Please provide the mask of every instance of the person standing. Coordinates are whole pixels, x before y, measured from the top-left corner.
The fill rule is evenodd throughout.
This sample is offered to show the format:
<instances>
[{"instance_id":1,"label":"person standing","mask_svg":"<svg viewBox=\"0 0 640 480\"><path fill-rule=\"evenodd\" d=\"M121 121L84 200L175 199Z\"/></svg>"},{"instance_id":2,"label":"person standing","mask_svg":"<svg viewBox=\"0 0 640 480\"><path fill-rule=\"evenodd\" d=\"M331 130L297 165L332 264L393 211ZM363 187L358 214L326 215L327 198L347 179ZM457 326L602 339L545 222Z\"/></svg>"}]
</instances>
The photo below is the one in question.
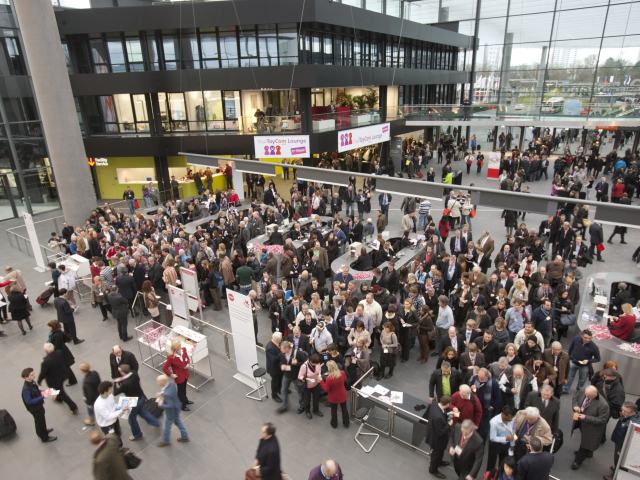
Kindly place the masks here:
<instances>
[{"instance_id":1,"label":"person standing","mask_svg":"<svg viewBox=\"0 0 640 480\"><path fill-rule=\"evenodd\" d=\"M64 381L67 375L67 366L65 362L63 353L60 351L55 351L54 345L48 342L44 344L45 357L42 362L39 376L37 381L38 385L41 384L42 380L46 380L48 387L60 391L54 400L57 402L65 402L75 416L78 414L78 408L74 401L68 396L64 390Z\"/></svg>"},{"instance_id":2,"label":"person standing","mask_svg":"<svg viewBox=\"0 0 640 480\"><path fill-rule=\"evenodd\" d=\"M87 417L84 421L84 425L91 426L95 425L94 404L98 397L98 387L101 381L98 371L91 370L90 364L83 362L79 365L79 370L84 376L82 387L83 391L84 400L87 407Z\"/></svg>"},{"instance_id":3,"label":"person standing","mask_svg":"<svg viewBox=\"0 0 640 480\"><path fill-rule=\"evenodd\" d=\"M190 372L189 371L190 360L185 348L182 347L181 342L177 339L172 340L168 350L168 354L162 369L165 374L174 380L177 388L177 394L182 404L182 411L189 411L189 405L194 403L187 398L187 384Z\"/></svg>"},{"instance_id":4,"label":"person standing","mask_svg":"<svg viewBox=\"0 0 640 480\"><path fill-rule=\"evenodd\" d=\"M517 480L533 480L548 479L554 462L554 457L551 453L543 451L543 443L538 437L532 437L529 443L529 452L521 458L517 464Z\"/></svg>"},{"instance_id":5,"label":"person standing","mask_svg":"<svg viewBox=\"0 0 640 480\"><path fill-rule=\"evenodd\" d=\"M335 361L329 360L326 364L328 371L326 378L321 381L320 385L323 390L327 392L328 396L328 402L331 408L331 426L337 429L337 409L339 404L342 414L342 422L344 427L348 428L350 423L349 414L347 407L346 374L344 370L340 370Z\"/></svg>"},{"instance_id":6,"label":"person standing","mask_svg":"<svg viewBox=\"0 0 640 480\"><path fill-rule=\"evenodd\" d=\"M321 358L317 353L313 353L300 369L297 379L303 382L303 404L308 420L313 418L311 410L311 403L313 403L313 412L319 417L324 417L323 413L319 409L319 400L321 376Z\"/></svg>"},{"instance_id":7,"label":"person standing","mask_svg":"<svg viewBox=\"0 0 640 480\"><path fill-rule=\"evenodd\" d=\"M275 435L276 429L272 423L267 423L262 426L259 444L257 449L254 468L257 472L262 480L281 480L282 476L281 469L280 452L279 443Z\"/></svg>"},{"instance_id":8,"label":"person standing","mask_svg":"<svg viewBox=\"0 0 640 480\"><path fill-rule=\"evenodd\" d=\"M141 439L143 435L139 425L137 417L140 416L150 425L156 427L160 427L160 421L148 411L144 409L144 405L147 399L140 384L140 379L137 372L132 370L130 366L126 364L122 364L119 368L120 377L114 380L116 394L123 394L128 397L133 397L137 398L136 406L131 409L128 420L132 434L129 438L130 441L136 441Z\"/></svg>"},{"instance_id":9,"label":"person standing","mask_svg":"<svg viewBox=\"0 0 640 480\"><path fill-rule=\"evenodd\" d=\"M611 439L614 444L614 467L611 467L611 473L602 477L606 480L612 480L615 467L618 463L620 454L624 444L628 429L631 423L640 423L640 416L638 413L638 408L634 402L624 402L620 411L620 417L617 422L611 435Z\"/></svg>"},{"instance_id":10,"label":"person standing","mask_svg":"<svg viewBox=\"0 0 640 480\"><path fill-rule=\"evenodd\" d=\"M116 345L112 347L112 350L109 357L111 375L112 380L120 376L118 368L122 364L126 364L130 366L132 371L138 371L139 365L135 355L131 352L122 349L120 345Z\"/></svg>"},{"instance_id":11,"label":"person standing","mask_svg":"<svg viewBox=\"0 0 640 480\"><path fill-rule=\"evenodd\" d=\"M554 387L554 396L559 398L567 381L567 376L569 365L569 354L563 350L562 344L557 341L553 341L550 348L545 349L542 360L552 366L557 375Z\"/></svg>"},{"instance_id":12,"label":"person standing","mask_svg":"<svg viewBox=\"0 0 640 480\"><path fill-rule=\"evenodd\" d=\"M128 405L123 408L118 408L113 394L113 383L109 381L103 381L98 386L98 397L94 403L94 412L96 424L104 434L108 434L113 431L119 437L121 437L121 430L119 422L119 418L123 416L130 409Z\"/></svg>"},{"instance_id":13,"label":"person standing","mask_svg":"<svg viewBox=\"0 0 640 480\"><path fill-rule=\"evenodd\" d=\"M490 420L489 441L489 449L486 470L493 472L496 465L496 459L499 465L501 465L506 457L509 456L510 451L513 452L513 448L515 444L515 436L513 416L513 410L509 405L503 407L501 413L495 416Z\"/></svg>"},{"instance_id":14,"label":"person standing","mask_svg":"<svg viewBox=\"0 0 640 480\"><path fill-rule=\"evenodd\" d=\"M156 446L163 447L170 445L170 434L172 425L175 424L178 428L181 435L177 442L189 442L190 440L186 429L180 417L181 401L178 396L178 390L175 382L168 375L159 375L156 380L157 384L161 387L161 391L157 394L156 401L160 407L165 411L165 421L163 430L162 439Z\"/></svg>"},{"instance_id":15,"label":"person standing","mask_svg":"<svg viewBox=\"0 0 640 480\"><path fill-rule=\"evenodd\" d=\"M34 418L35 427L36 433L43 443L52 442L58 438L50 435L52 429L47 429L45 414L44 401L46 397L44 396L35 380L36 379L34 368L28 367L22 370L21 376L24 381L21 396L26 409Z\"/></svg>"},{"instance_id":16,"label":"person standing","mask_svg":"<svg viewBox=\"0 0 640 480\"><path fill-rule=\"evenodd\" d=\"M306 359L306 353L300 348L293 348L292 343L288 341L282 341L280 348L280 369L282 373L282 381L281 392L283 403L277 410L278 413L285 413L288 409L289 386L297 380L299 369Z\"/></svg>"},{"instance_id":17,"label":"person standing","mask_svg":"<svg viewBox=\"0 0 640 480\"><path fill-rule=\"evenodd\" d=\"M271 342L270 340L265 347L266 363L266 369L271 378L271 395L273 400L278 403L283 402L279 395L282 384L283 370L281 370L280 357L280 348L283 336L282 332L277 331L272 334Z\"/></svg>"},{"instance_id":18,"label":"person standing","mask_svg":"<svg viewBox=\"0 0 640 480\"><path fill-rule=\"evenodd\" d=\"M19 328L23 335L27 335L22 322L24 319L31 331L33 327L30 321L29 303L27 298L24 294L22 290L18 285L15 285L10 288L10 292L7 297L7 301L9 302L8 310L11 315L12 320L17 321Z\"/></svg>"},{"instance_id":19,"label":"person standing","mask_svg":"<svg viewBox=\"0 0 640 480\"><path fill-rule=\"evenodd\" d=\"M476 478L480 470L482 464L484 452L484 444L482 439L476 432L476 426L471 420L467 419L455 426L449 453L453 460L454 470L458 476L458 480L472 480Z\"/></svg>"},{"instance_id":20,"label":"person standing","mask_svg":"<svg viewBox=\"0 0 640 480\"><path fill-rule=\"evenodd\" d=\"M600 354L598 346L592 342L592 332L586 329L574 338L569 348L569 369L567 381L563 388L563 393L568 394L577 373L579 377L577 387L577 391L582 390L592 368L591 364L600 362Z\"/></svg>"},{"instance_id":21,"label":"person standing","mask_svg":"<svg viewBox=\"0 0 640 480\"><path fill-rule=\"evenodd\" d=\"M77 384L77 380L70 366L75 363L75 358L67 346L66 347L65 335L61 328L59 320L52 320L46 324L50 327L50 331L48 339L49 343L53 344L56 351L61 351L63 354L67 368L67 373L68 385L71 386Z\"/></svg>"},{"instance_id":22,"label":"person standing","mask_svg":"<svg viewBox=\"0 0 640 480\"><path fill-rule=\"evenodd\" d=\"M64 287L59 290L59 296L54 299L54 305L56 309L57 319L63 326L64 332L70 336L74 344L79 344L85 341L78 338L77 333L74 315L74 310L66 297L67 291Z\"/></svg>"},{"instance_id":23,"label":"person standing","mask_svg":"<svg viewBox=\"0 0 640 480\"><path fill-rule=\"evenodd\" d=\"M308 480L343 480L343 474L340 466L335 460L331 459L327 459L321 464L315 467L310 471L309 475Z\"/></svg>"},{"instance_id":24,"label":"person standing","mask_svg":"<svg viewBox=\"0 0 640 480\"><path fill-rule=\"evenodd\" d=\"M108 302L111 307L112 315L116 318L119 338L123 341L129 341L132 337L128 335L127 327L128 323L129 303L127 299L120 293L118 289L114 287L108 295L107 298Z\"/></svg>"},{"instance_id":25,"label":"person standing","mask_svg":"<svg viewBox=\"0 0 640 480\"><path fill-rule=\"evenodd\" d=\"M426 418L428 419L426 441L432 448L430 456L429 473L434 476L440 479L444 479L447 477L437 469L448 464L442 460L450 437L452 421L447 414L451 400L450 396L446 395L441 395L437 401L433 400L430 405L426 413Z\"/></svg>"},{"instance_id":26,"label":"person standing","mask_svg":"<svg viewBox=\"0 0 640 480\"><path fill-rule=\"evenodd\" d=\"M577 470L585 459L593 457L593 452L599 447L606 431L606 428L609 417L609 407L605 399L600 396L595 386L589 385L583 391L579 390L573 400L573 425L572 429L581 429L581 438L579 450L576 452L574 460L571 466L571 470Z\"/></svg>"},{"instance_id":27,"label":"person standing","mask_svg":"<svg viewBox=\"0 0 640 480\"><path fill-rule=\"evenodd\" d=\"M135 211L135 194L133 190L132 190L130 186L128 186L123 193L122 199L126 201L130 214L134 215Z\"/></svg>"}]
</instances>

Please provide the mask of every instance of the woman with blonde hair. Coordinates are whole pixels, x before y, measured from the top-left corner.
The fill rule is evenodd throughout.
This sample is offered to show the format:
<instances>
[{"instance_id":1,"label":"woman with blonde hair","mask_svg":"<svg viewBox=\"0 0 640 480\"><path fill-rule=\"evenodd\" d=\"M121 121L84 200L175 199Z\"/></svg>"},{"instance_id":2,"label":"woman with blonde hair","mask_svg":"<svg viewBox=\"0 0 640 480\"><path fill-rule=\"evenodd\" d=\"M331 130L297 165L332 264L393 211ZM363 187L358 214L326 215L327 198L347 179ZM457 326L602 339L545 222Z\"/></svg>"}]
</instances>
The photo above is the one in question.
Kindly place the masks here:
<instances>
[{"instance_id":1,"label":"woman with blonde hair","mask_svg":"<svg viewBox=\"0 0 640 480\"><path fill-rule=\"evenodd\" d=\"M102 321L106 321L108 318L108 307L107 296L108 290L105 286L104 282L101 276L98 275L93 278L92 283L91 291L92 297L92 305L99 307L102 315Z\"/></svg>"},{"instance_id":2,"label":"woman with blonde hair","mask_svg":"<svg viewBox=\"0 0 640 480\"><path fill-rule=\"evenodd\" d=\"M190 372L189 371L190 359L185 348L183 348L180 339L174 338L168 346L167 351L168 355L162 368L164 374L172 378L176 384L178 396L182 404L182 411L189 411L188 405L194 403L187 398L187 384Z\"/></svg>"},{"instance_id":3,"label":"woman with blonde hair","mask_svg":"<svg viewBox=\"0 0 640 480\"><path fill-rule=\"evenodd\" d=\"M509 292L507 297L512 305L515 300L520 300L523 304L527 302L528 298L528 290L525 281L521 278L517 278L514 283Z\"/></svg>"},{"instance_id":4,"label":"woman with blonde hair","mask_svg":"<svg viewBox=\"0 0 640 480\"><path fill-rule=\"evenodd\" d=\"M346 375L345 371L340 370L336 362L330 359L326 364L328 371L326 378L321 382L320 386L328 395L328 400L331 410L331 426L337 429L337 409L339 404L341 409L343 426L349 428L349 415L347 407Z\"/></svg>"}]
</instances>

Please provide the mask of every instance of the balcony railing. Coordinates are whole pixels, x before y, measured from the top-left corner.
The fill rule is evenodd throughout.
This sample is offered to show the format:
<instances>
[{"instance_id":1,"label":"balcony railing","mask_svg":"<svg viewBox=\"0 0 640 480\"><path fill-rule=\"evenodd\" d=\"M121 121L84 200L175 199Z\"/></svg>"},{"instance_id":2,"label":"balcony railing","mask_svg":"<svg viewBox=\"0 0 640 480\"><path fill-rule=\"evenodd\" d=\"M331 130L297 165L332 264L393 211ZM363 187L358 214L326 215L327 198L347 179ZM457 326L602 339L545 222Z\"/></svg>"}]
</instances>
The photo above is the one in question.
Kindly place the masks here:
<instances>
[{"instance_id":1,"label":"balcony railing","mask_svg":"<svg viewBox=\"0 0 640 480\"><path fill-rule=\"evenodd\" d=\"M312 114L312 131L316 133L325 131L340 130L378 123L381 121L380 110L371 108L357 109L351 109L347 107L337 107L335 112L318 113Z\"/></svg>"}]
</instances>

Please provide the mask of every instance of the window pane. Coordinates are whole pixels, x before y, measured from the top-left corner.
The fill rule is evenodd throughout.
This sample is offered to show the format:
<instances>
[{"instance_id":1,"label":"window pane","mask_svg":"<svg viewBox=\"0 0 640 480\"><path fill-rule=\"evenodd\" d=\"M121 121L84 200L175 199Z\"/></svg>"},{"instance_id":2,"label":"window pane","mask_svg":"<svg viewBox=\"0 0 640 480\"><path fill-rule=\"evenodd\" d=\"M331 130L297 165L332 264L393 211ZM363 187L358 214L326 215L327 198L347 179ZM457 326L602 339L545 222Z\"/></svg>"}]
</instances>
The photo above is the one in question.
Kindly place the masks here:
<instances>
[{"instance_id":1,"label":"window pane","mask_svg":"<svg viewBox=\"0 0 640 480\"><path fill-rule=\"evenodd\" d=\"M275 29L275 26L261 26L259 29L259 44L260 66L278 66L277 37Z\"/></svg>"},{"instance_id":2,"label":"window pane","mask_svg":"<svg viewBox=\"0 0 640 480\"><path fill-rule=\"evenodd\" d=\"M127 37L125 40L126 44L128 63L129 61L129 71L144 71L144 61L142 51L142 47L141 43L139 39L134 37Z\"/></svg>"},{"instance_id":3,"label":"window pane","mask_svg":"<svg viewBox=\"0 0 640 480\"><path fill-rule=\"evenodd\" d=\"M204 91L205 110L208 130L224 130L224 121L221 91Z\"/></svg>"},{"instance_id":4,"label":"window pane","mask_svg":"<svg viewBox=\"0 0 640 480\"><path fill-rule=\"evenodd\" d=\"M502 44L504 41L504 37L506 22L506 17L499 18L483 19L479 21L478 37L480 41L480 45L489 45Z\"/></svg>"},{"instance_id":5,"label":"window pane","mask_svg":"<svg viewBox=\"0 0 640 480\"><path fill-rule=\"evenodd\" d=\"M240 91L224 91L224 103L225 125L225 130L237 130L239 127L238 118L241 114L240 103Z\"/></svg>"},{"instance_id":6,"label":"window pane","mask_svg":"<svg viewBox=\"0 0 640 480\"><path fill-rule=\"evenodd\" d=\"M146 99L144 94L136 94L132 96L136 120L137 131L149 131L149 126L146 105Z\"/></svg>"},{"instance_id":7,"label":"window pane","mask_svg":"<svg viewBox=\"0 0 640 480\"><path fill-rule=\"evenodd\" d=\"M280 65L298 64L297 32L295 26L279 26L278 33L278 37L279 55Z\"/></svg>"},{"instance_id":8,"label":"window pane","mask_svg":"<svg viewBox=\"0 0 640 480\"><path fill-rule=\"evenodd\" d=\"M606 0L558 0L558 4L557 9L560 10L573 9L589 7L594 6L598 6L607 5L608 1Z\"/></svg>"},{"instance_id":9,"label":"window pane","mask_svg":"<svg viewBox=\"0 0 640 480\"><path fill-rule=\"evenodd\" d=\"M342 4L352 6L361 8L362 6L362 1L364 0L342 0Z\"/></svg>"},{"instance_id":10,"label":"window pane","mask_svg":"<svg viewBox=\"0 0 640 480\"><path fill-rule=\"evenodd\" d=\"M257 51L257 44L255 28L251 27L242 27L240 33L240 44L241 66L258 66Z\"/></svg>"},{"instance_id":11,"label":"window pane","mask_svg":"<svg viewBox=\"0 0 640 480\"><path fill-rule=\"evenodd\" d=\"M173 131L187 130L187 118L183 93L168 93L169 107L171 118Z\"/></svg>"},{"instance_id":12,"label":"window pane","mask_svg":"<svg viewBox=\"0 0 640 480\"><path fill-rule=\"evenodd\" d=\"M618 5L614 5L610 7L607 17L607 24L605 30L605 36L611 36L635 34L640 34L640 4L636 3L628 3L630 4Z\"/></svg>"},{"instance_id":13,"label":"window pane","mask_svg":"<svg viewBox=\"0 0 640 480\"><path fill-rule=\"evenodd\" d=\"M197 40L195 33L183 33L181 37L181 41L180 45L181 49L181 56L182 68L191 69L191 68L198 69L200 68L200 58Z\"/></svg>"},{"instance_id":14,"label":"window pane","mask_svg":"<svg viewBox=\"0 0 640 480\"><path fill-rule=\"evenodd\" d=\"M475 16L476 2L468 0L442 0L441 4L443 9L443 13L446 17L439 20L441 21L453 21L473 19Z\"/></svg>"},{"instance_id":15,"label":"window pane","mask_svg":"<svg viewBox=\"0 0 640 480\"><path fill-rule=\"evenodd\" d=\"M505 16L507 12L508 1L500 0L482 0L481 5L480 14L480 18L484 18L501 16Z\"/></svg>"},{"instance_id":16,"label":"window pane","mask_svg":"<svg viewBox=\"0 0 640 480\"><path fill-rule=\"evenodd\" d=\"M189 130L205 130L205 119L206 117L204 107L203 96L201 91L189 91L185 93L188 120L189 118Z\"/></svg>"},{"instance_id":17,"label":"window pane","mask_svg":"<svg viewBox=\"0 0 640 480\"><path fill-rule=\"evenodd\" d=\"M108 57L106 48L102 39L91 39L90 42L91 53L93 62L94 63L95 73L106 73L109 71L108 66Z\"/></svg>"},{"instance_id":18,"label":"window pane","mask_svg":"<svg viewBox=\"0 0 640 480\"><path fill-rule=\"evenodd\" d=\"M220 31L220 52L221 64L223 68L232 67L238 67L238 49L235 29L232 31Z\"/></svg>"},{"instance_id":19,"label":"window pane","mask_svg":"<svg viewBox=\"0 0 640 480\"><path fill-rule=\"evenodd\" d=\"M171 131L169 119L169 114L167 102L167 94L162 92L158 94L160 113L163 129L166 131Z\"/></svg>"},{"instance_id":20,"label":"window pane","mask_svg":"<svg viewBox=\"0 0 640 480\"><path fill-rule=\"evenodd\" d=\"M554 28L555 39L570 39L596 37L601 37L606 11L606 7L598 7L586 9L559 12L557 16L556 25Z\"/></svg>"},{"instance_id":21,"label":"window pane","mask_svg":"<svg viewBox=\"0 0 640 480\"><path fill-rule=\"evenodd\" d=\"M510 16L508 24L508 32L507 43L519 43L539 41L544 40L549 41L553 19L553 13L544 13L540 14L530 15Z\"/></svg>"},{"instance_id":22,"label":"window pane","mask_svg":"<svg viewBox=\"0 0 640 480\"><path fill-rule=\"evenodd\" d=\"M126 72L126 67L123 46L121 39L108 39L107 42L109 54L111 62L112 72Z\"/></svg>"},{"instance_id":23,"label":"window pane","mask_svg":"<svg viewBox=\"0 0 640 480\"><path fill-rule=\"evenodd\" d=\"M99 96L99 102L104 123L105 123L105 131L110 132L118 132L117 119L114 102L112 96Z\"/></svg>"},{"instance_id":24,"label":"window pane","mask_svg":"<svg viewBox=\"0 0 640 480\"><path fill-rule=\"evenodd\" d=\"M406 4L408 9L407 19L420 23L438 23L438 10L439 0L419 0L417 1Z\"/></svg>"},{"instance_id":25,"label":"window pane","mask_svg":"<svg viewBox=\"0 0 640 480\"><path fill-rule=\"evenodd\" d=\"M168 70L173 70L177 69L177 55L178 49L176 44L178 39L174 36L163 35L163 48L165 60L165 68Z\"/></svg>"},{"instance_id":26,"label":"window pane","mask_svg":"<svg viewBox=\"0 0 640 480\"><path fill-rule=\"evenodd\" d=\"M400 11L401 1L399 0L386 0L386 14L391 16L400 17Z\"/></svg>"},{"instance_id":27,"label":"window pane","mask_svg":"<svg viewBox=\"0 0 640 480\"><path fill-rule=\"evenodd\" d=\"M119 125L122 132L135 132L135 125L133 111L129 94L117 94L113 96L118 118Z\"/></svg>"},{"instance_id":28,"label":"window pane","mask_svg":"<svg viewBox=\"0 0 640 480\"><path fill-rule=\"evenodd\" d=\"M158 53L156 39L151 36L147 36L147 48L148 54L151 70L156 71L160 69Z\"/></svg>"},{"instance_id":29,"label":"window pane","mask_svg":"<svg viewBox=\"0 0 640 480\"><path fill-rule=\"evenodd\" d=\"M510 15L515 15L532 13L552 11L554 10L556 0L510 0Z\"/></svg>"},{"instance_id":30,"label":"window pane","mask_svg":"<svg viewBox=\"0 0 640 480\"><path fill-rule=\"evenodd\" d=\"M382 13L383 1L381 0L365 0L366 4L365 3L365 7L367 10L376 11L374 12Z\"/></svg>"}]
</instances>

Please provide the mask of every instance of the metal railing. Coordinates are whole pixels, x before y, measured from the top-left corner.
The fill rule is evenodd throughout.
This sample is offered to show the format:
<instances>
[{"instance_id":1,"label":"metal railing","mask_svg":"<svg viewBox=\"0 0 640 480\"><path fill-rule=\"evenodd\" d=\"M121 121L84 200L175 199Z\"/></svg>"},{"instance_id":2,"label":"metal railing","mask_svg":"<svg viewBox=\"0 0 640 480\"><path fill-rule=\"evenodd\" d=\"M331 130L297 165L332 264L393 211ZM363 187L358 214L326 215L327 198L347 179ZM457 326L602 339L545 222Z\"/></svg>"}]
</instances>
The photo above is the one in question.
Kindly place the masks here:
<instances>
[{"instance_id":1,"label":"metal railing","mask_svg":"<svg viewBox=\"0 0 640 480\"><path fill-rule=\"evenodd\" d=\"M313 132L329 131L334 130L339 130L373 124L381 122L381 117L380 110L375 108L349 109L343 109L343 107L338 107L337 111L321 113L316 113L312 115L313 125Z\"/></svg>"},{"instance_id":2,"label":"metal railing","mask_svg":"<svg viewBox=\"0 0 640 480\"><path fill-rule=\"evenodd\" d=\"M25 225L20 225L6 229L8 243L12 248L16 248L20 252L33 258L34 254L30 239L28 238ZM45 223L50 222L52 226L49 231L61 232L60 223L64 221L64 216L57 216L44 219L33 222L36 227L42 228ZM48 261L58 261L66 255L61 252L44 245L40 244L40 248L44 258Z\"/></svg>"}]
</instances>

